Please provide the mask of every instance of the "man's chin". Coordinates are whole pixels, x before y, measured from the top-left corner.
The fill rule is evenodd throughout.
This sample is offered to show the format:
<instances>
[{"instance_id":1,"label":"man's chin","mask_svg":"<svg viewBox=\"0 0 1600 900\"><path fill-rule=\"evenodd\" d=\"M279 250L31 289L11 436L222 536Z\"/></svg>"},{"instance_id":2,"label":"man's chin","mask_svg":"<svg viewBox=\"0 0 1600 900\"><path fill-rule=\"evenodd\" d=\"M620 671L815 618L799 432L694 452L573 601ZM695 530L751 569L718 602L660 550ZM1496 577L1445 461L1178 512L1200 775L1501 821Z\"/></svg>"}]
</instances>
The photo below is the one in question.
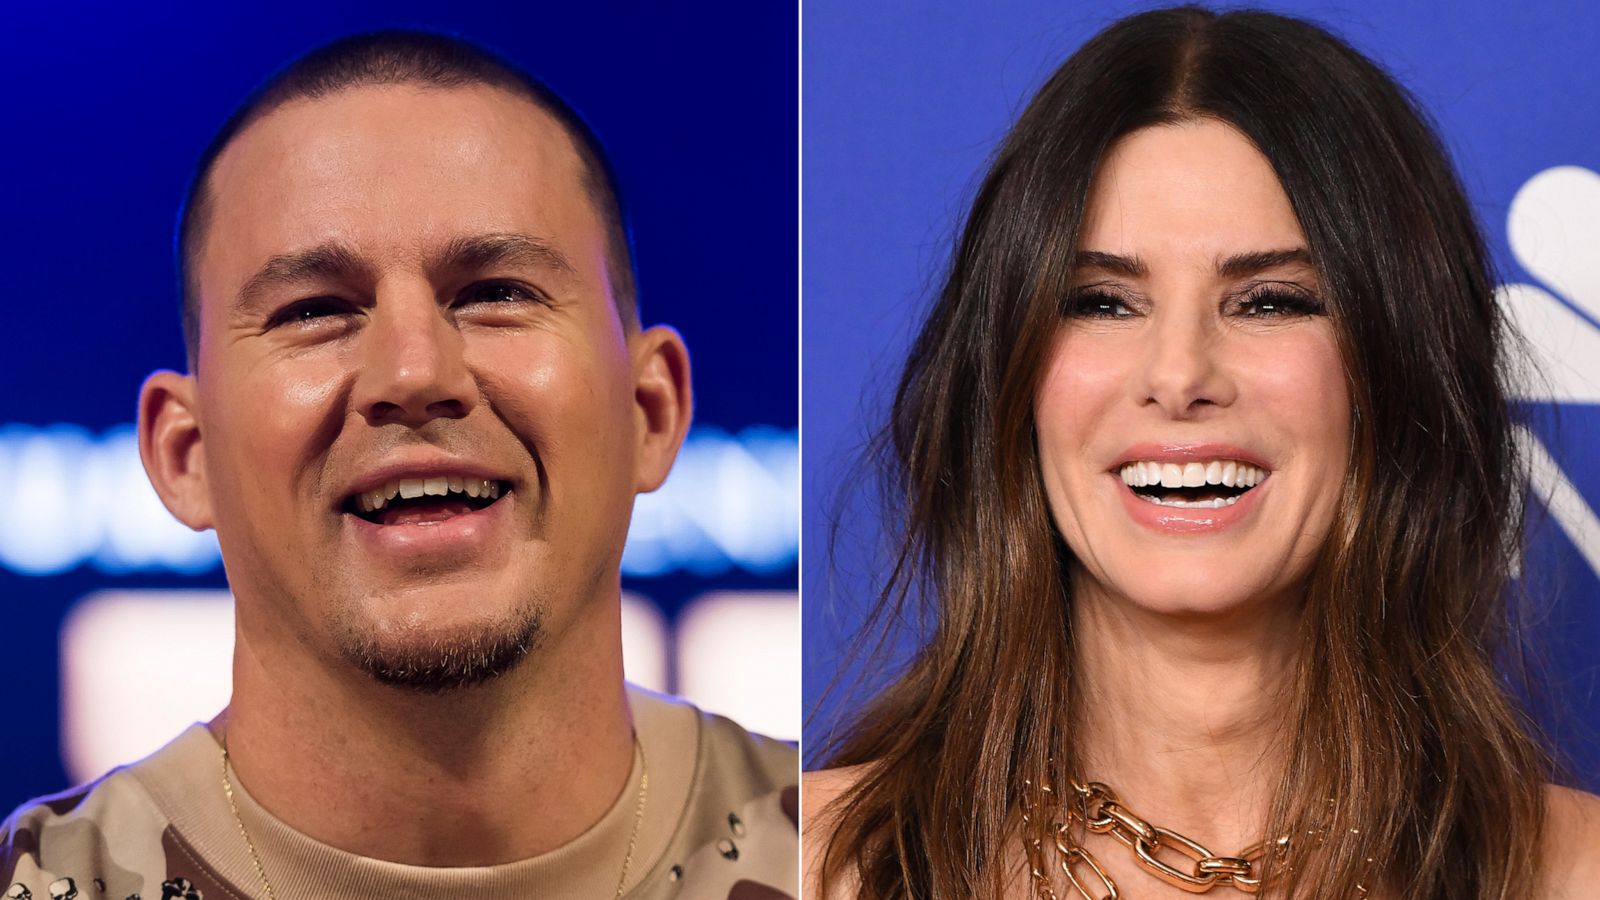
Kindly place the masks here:
<instances>
[{"instance_id":1,"label":"man's chin","mask_svg":"<svg viewBox=\"0 0 1600 900\"><path fill-rule=\"evenodd\" d=\"M444 693L485 684L515 669L538 645L542 629L542 616L534 612L514 621L437 633L378 634L341 627L338 650L347 661L382 684L427 694Z\"/></svg>"}]
</instances>

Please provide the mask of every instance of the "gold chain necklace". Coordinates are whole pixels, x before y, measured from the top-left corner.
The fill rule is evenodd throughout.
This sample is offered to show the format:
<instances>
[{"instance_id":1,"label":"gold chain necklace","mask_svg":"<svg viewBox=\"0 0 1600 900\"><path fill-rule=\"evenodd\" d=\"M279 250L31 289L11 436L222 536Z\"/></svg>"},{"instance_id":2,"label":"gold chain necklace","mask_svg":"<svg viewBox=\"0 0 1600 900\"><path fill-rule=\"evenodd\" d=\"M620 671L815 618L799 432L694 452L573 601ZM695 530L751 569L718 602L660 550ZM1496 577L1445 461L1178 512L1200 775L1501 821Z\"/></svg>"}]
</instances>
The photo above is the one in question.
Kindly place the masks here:
<instances>
[{"instance_id":1,"label":"gold chain necklace","mask_svg":"<svg viewBox=\"0 0 1600 900\"><path fill-rule=\"evenodd\" d=\"M274 892L250 835L238 811L229 772L229 758L226 735L223 737L221 755L221 773L223 789L236 823L247 846L253 864L268 900L276 900ZM637 838L644 814L648 788L648 775L647 762L642 745L635 734L634 745L640 764L641 772L640 785L633 822L630 832L627 849L618 881L614 900L622 897L636 847Z\"/></svg>"},{"instance_id":2,"label":"gold chain necklace","mask_svg":"<svg viewBox=\"0 0 1600 900\"><path fill-rule=\"evenodd\" d=\"M1072 834L1071 824L1076 821L1095 833L1108 833L1134 852L1137 863L1160 880L1189 892L1204 893L1224 884L1246 893L1258 893L1262 884L1259 865L1273 849L1279 857L1289 852L1289 837L1257 842L1233 856L1218 856L1191 838L1148 822L1125 807L1112 789L1099 781L1084 784L1073 783L1074 802L1066 804L1064 820L1048 823L1063 874L1076 893L1085 900L1119 900L1118 887L1095 856L1082 846ZM1044 861L1045 849L1040 838L1029 835L1023 838L1031 876L1042 898L1057 900ZM1031 824L1035 808L1032 782L1024 781L1022 821L1025 827ZM1191 866L1187 872L1162 859L1159 852L1170 849L1189 859ZM1047 784L1039 785L1047 806L1055 791ZM1091 884L1099 893L1091 893Z\"/></svg>"}]
</instances>

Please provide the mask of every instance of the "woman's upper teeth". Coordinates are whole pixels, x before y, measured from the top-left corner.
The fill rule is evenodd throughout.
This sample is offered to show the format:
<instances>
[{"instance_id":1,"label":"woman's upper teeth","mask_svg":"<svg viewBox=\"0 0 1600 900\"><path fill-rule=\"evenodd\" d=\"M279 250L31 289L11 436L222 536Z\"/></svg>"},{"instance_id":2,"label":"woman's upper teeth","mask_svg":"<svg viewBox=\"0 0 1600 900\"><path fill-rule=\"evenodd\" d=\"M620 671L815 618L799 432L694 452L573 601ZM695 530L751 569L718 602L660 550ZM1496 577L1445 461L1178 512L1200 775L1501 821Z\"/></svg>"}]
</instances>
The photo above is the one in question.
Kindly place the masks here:
<instances>
[{"instance_id":1,"label":"woman's upper teeth","mask_svg":"<svg viewBox=\"0 0 1600 900\"><path fill-rule=\"evenodd\" d=\"M361 493L358 497L359 506L363 512L372 512L382 509L397 496L406 499L412 499L426 495L445 496L451 493L461 493L473 498L484 497L494 499L499 497L502 490L498 481L467 478L459 476L439 476L427 478L406 478L389 481L380 488Z\"/></svg>"},{"instance_id":2,"label":"woman's upper teeth","mask_svg":"<svg viewBox=\"0 0 1600 900\"><path fill-rule=\"evenodd\" d=\"M1267 475L1266 471L1254 466L1232 460L1191 461L1180 464L1155 461L1137 461L1124 464L1119 472L1126 485L1138 487L1159 485L1166 488L1197 487L1209 484L1233 487L1251 487L1261 482Z\"/></svg>"}]
</instances>

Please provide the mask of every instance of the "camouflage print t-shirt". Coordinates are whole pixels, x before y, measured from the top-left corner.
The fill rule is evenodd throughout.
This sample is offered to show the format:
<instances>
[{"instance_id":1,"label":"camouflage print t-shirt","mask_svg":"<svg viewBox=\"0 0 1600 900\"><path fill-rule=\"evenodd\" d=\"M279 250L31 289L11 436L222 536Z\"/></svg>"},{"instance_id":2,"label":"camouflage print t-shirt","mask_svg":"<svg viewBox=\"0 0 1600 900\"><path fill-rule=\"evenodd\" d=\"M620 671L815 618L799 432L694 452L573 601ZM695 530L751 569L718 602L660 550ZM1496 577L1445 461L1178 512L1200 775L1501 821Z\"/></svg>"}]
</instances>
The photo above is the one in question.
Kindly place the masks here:
<instances>
[{"instance_id":1,"label":"camouflage print t-shirt","mask_svg":"<svg viewBox=\"0 0 1600 900\"><path fill-rule=\"evenodd\" d=\"M569 844L534 859L487 867L447 868L412 866L348 854L297 832L265 811L236 782L237 822L221 786L221 748L206 727L196 724L152 756L86 786L25 804L0 825L0 894L6 900L226 900L266 896L239 824L245 825L277 900L316 898L403 900L427 898L609 898L615 896L626 844L637 814L637 792L626 789L601 820ZM749 734L731 721L632 687L628 695L649 776L647 799L626 886L628 898L743 898L751 900L797 896L797 754L791 746ZM629 784L638 784L641 763L637 759Z\"/></svg>"}]
</instances>

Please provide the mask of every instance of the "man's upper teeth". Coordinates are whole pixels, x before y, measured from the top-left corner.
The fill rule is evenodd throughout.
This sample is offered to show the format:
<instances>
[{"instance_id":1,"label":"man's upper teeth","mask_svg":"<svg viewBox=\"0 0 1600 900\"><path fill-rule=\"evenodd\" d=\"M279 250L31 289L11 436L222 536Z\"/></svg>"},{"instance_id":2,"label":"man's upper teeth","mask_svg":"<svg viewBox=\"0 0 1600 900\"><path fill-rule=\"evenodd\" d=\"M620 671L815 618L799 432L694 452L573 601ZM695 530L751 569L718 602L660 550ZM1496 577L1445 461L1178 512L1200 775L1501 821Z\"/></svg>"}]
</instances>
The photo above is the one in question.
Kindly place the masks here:
<instances>
[{"instance_id":1,"label":"man's upper teeth","mask_svg":"<svg viewBox=\"0 0 1600 900\"><path fill-rule=\"evenodd\" d=\"M1208 485L1222 485L1232 487L1251 487L1261 482L1268 474L1262 469L1232 460L1191 461L1181 464L1152 461L1140 461L1124 464L1120 471L1121 478L1127 485L1138 487L1159 485L1166 488L1193 487Z\"/></svg>"},{"instance_id":2,"label":"man's upper teeth","mask_svg":"<svg viewBox=\"0 0 1600 900\"><path fill-rule=\"evenodd\" d=\"M371 512L383 509L393 498L413 499L424 496L446 496L451 493L461 493L474 498L485 497L492 499L500 497L501 489L498 481L467 478L459 476L438 476L426 478L408 478L389 481L383 487L359 494L359 504L362 511Z\"/></svg>"}]
</instances>

